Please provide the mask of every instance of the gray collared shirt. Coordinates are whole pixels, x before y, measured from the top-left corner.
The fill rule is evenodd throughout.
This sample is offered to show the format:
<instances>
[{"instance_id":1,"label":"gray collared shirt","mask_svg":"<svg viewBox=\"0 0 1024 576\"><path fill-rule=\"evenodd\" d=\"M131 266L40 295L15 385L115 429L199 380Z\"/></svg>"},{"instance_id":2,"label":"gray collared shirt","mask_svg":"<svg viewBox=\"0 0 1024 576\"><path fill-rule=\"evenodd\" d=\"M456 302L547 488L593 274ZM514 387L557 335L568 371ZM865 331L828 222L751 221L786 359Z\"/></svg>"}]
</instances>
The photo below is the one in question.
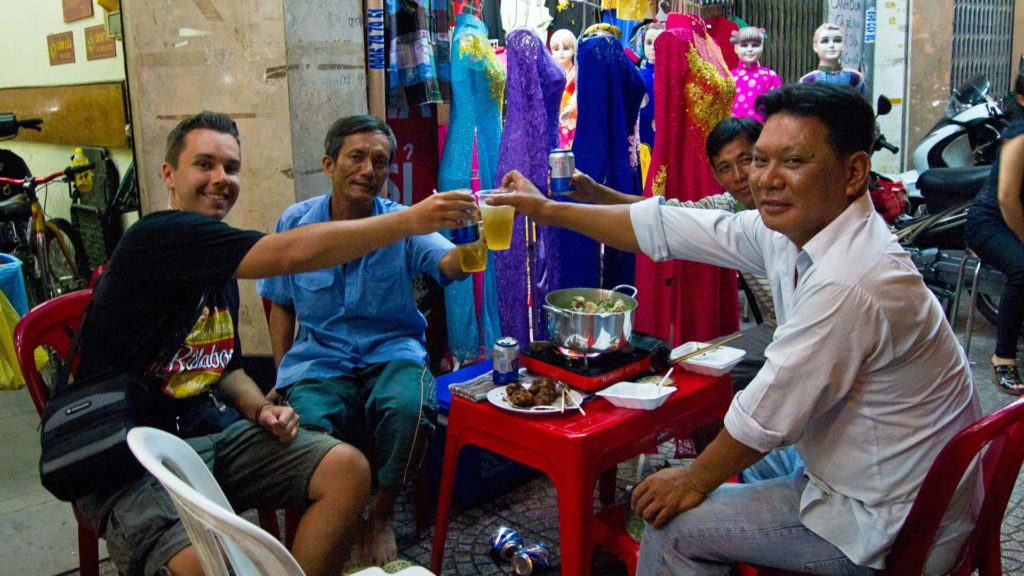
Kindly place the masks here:
<instances>
[{"instance_id":1,"label":"gray collared shirt","mask_svg":"<svg viewBox=\"0 0 1024 576\"><path fill-rule=\"evenodd\" d=\"M906 252L897 244L865 193L799 250L784 236L767 228L756 211L737 213L660 206L656 199L632 205L631 218L642 251L655 260L674 258L694 260L766 276L771 284L779 326L765 353L767 362L749 386L734 398L724 422L731 435L744 444L763 452L794 444L804 460L810 481L802 496L800 516L804 525L843 551L855 563L878 568L903 523L923 478L940 450L954 434L982 416L965 355L945 319L940 305L925 285ZM971 528L979 485L972 476L973 491L963 489L941 533L945 539L959 540Z\"/></svg>"}]
</instances>

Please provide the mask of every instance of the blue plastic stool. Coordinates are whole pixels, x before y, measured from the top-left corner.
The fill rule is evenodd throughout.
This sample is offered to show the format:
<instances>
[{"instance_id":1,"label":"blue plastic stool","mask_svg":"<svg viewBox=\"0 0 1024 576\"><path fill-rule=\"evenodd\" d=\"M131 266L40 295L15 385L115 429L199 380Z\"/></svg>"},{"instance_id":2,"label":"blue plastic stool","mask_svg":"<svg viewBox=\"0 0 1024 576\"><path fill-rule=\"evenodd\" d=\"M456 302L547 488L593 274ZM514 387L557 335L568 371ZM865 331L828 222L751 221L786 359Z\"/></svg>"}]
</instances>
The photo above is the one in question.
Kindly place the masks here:
<instances>
[{"instance_id":1,"label":"blue plastic stool","mask_svg":"<svg viewBox=\"0 0 1024 576\"><path fill-rule=\"evenodd\" d=\"M0 289L11 303L19 316L24 316L29 309L26 288L22 268L23 264L18 258L10 254L0 253Z\"/></svg>"}]
</instances>

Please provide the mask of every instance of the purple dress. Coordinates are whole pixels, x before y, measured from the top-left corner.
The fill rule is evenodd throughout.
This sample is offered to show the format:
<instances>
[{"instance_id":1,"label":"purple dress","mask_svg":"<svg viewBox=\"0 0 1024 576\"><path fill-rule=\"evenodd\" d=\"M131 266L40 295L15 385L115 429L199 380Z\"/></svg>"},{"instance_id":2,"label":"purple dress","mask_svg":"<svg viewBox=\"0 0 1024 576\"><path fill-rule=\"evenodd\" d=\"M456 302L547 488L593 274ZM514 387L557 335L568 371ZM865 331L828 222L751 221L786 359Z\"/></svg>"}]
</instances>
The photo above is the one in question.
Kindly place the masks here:
<instances>
[{"instance_id":1,"label":"purple dress","mask_svg":"<svg viewBox=\"0 0 1024 576\"><path fill-rule=\"evenodd\" d=\"M528 28L518 28L506 36L508 71L506 86L506 117L499 153L494 186L500 186L502 177L511 170L518 170L541 190L547 189L548 152L559 147L559 111L566 77L537 34ZM551 273L563 267L562 253L553 249L548 239L554 227L539 227L536 239L529 233L525 217L517 214L514 223L512 243L509 250L494 252L499 296L499 316L503 334L517 338L523 346L531 340L531 329L536 340L546 338L542 305L553 281ZM572 259L567 257L563 266L572 266Z\"/></svg>"}]
</instances>

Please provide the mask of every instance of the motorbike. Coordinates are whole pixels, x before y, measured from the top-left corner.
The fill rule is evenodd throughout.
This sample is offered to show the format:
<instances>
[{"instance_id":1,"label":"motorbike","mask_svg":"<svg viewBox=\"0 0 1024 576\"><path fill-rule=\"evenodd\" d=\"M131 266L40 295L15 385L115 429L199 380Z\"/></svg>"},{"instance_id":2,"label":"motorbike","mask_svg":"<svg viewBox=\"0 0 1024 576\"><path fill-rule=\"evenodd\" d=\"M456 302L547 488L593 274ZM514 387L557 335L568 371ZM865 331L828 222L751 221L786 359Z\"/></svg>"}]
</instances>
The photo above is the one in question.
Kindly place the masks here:
<instances>
[{"instance_id":1,"label":"motorbike","mask_svg":"<svg viewBox=\"0 0 1024 576\"><path fill-rule=\"evenodd\" d=\"M1006 120L998 103L989 96L990 82L980 74L953 91L947 104L944 117L936 123L914 150L913 157L917 170L902 174L899 178L909 183L909 209L891 223L891 229L911 256L926 284L946 307L947 317L956 318L952 308L958 271L965 256L964 226L968 208L988 180L992 162L998 149L999 136L1006 125ZM976 286L967 286L968 291L978 289L977 308L988 321L995 323L998 311L998 300L1005 280L1001 273L987 266L983 266Z\"/></svg>"},{"instance_id":2,"label":"motorbike","mask_svg":"<svg viewBox=\"0 0 1024 576\"><path fill-rule=\"evenodd\" d=\"M951 168L990 165L993 161L999 137L1006 125L1006 119L998 102L990 96L991 84L985 75L977 75L952 92L943 117L932 127L913 152L914 165L919 173L932 168Z\"/></svg>"}]
</instances>

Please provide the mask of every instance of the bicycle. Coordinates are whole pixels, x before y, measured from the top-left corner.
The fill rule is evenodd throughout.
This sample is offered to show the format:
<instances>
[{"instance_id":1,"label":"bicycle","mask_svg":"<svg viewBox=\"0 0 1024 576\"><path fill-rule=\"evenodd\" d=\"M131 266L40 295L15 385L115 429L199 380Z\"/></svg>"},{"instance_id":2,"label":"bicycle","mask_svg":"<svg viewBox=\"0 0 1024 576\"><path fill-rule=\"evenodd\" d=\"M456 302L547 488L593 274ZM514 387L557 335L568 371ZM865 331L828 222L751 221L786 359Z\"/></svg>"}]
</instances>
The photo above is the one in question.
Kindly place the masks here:
<instances>
[{"instance_id":1,"label":"bicycle","mask_svg":"<svg viewBox=\"0 0 1024 576\"><path fill-rule=\"evenodd\" d=\"M38 187L43 186L45 191L50 183L61 179L68 182L69 195L74 196L71 183L76 175L90 172L95 166L90 163L78 166L71 166L43 177L26 176L22 178L0 177L0 186L7 185L10 197L0 201L0 251L12 254L22 261L29 303L33 306L58 295L86 287L91 274L82 237L69 221L61 218L47 218L37 193ZM38 129L38 120L17 121L12 114L0 114L0 135L16 134L19 127Z\"/></svg>"}]
</instances>

